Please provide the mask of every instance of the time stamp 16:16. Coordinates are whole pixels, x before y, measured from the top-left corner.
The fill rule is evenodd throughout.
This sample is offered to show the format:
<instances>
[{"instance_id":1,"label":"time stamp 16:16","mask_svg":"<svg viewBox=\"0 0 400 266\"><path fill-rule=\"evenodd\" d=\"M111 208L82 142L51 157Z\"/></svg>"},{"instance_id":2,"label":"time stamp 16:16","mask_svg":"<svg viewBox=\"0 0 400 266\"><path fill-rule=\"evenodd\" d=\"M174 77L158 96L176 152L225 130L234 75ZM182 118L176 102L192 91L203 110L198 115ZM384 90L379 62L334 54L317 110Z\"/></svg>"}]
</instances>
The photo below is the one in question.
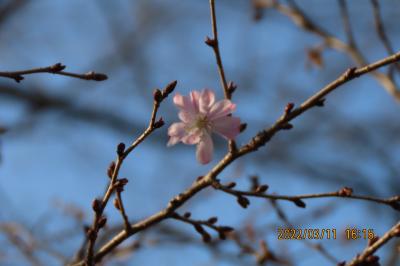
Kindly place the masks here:
<instances>
[{"instance_id":1,"label":"time stamp 16:16","mask_svg":"<svg viewBox=\"0 0 400 266\"><path fill-rule=\"evenodd\" d=\"M314 239L318 240L327 239L337 239L337 229L332 228L330 229L316 229L308 228L310 229L288 228L278 228L277 232L277 236L278 240L295 240ZM368 229L346 228L343 237L348 240L367 239L375 239L375 234L373 229Z\"/></svg>"}]
</instances>

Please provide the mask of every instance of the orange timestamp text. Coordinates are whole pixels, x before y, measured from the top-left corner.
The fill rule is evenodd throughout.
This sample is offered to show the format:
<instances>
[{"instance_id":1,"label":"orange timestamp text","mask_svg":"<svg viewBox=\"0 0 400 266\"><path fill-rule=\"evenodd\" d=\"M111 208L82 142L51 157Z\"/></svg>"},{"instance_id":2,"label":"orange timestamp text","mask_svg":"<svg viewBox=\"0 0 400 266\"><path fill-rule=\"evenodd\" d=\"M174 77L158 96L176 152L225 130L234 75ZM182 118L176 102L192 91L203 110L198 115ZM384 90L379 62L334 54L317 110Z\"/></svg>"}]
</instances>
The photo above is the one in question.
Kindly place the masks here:
<instances>
[{"instance_id":1,"label":"orange timestamp text","mask_svg":"<svg viewBox=\"0 0 400 266\"><path fill-rule=\"evenodd\" d=\"M315 239L319 240L326 239L336 239L337 237L337 230L333 228L329 229L321 229L323 228L318 229L308 228L309 229L289 228L278 228L277 231L278 240L296 240Z\"/></svg>"}]
</instances>

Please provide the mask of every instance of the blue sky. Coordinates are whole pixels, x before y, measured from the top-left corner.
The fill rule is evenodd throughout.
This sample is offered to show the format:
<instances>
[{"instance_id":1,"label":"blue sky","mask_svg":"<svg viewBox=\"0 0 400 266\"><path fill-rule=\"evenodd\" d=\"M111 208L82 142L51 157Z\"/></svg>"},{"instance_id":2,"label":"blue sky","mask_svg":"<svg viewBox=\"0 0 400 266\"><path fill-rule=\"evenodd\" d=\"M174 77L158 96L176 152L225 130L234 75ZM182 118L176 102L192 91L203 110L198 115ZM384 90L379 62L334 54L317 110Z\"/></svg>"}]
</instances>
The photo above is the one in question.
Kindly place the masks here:
<instances>
[{"instance_id":1,"label":"blue sky","mask_svg":"<svg viewBox=\"0 0 400 266\"><path fill-rule=\"evenodd\" d=\"M100 83L69 79L61 76L31 75L18 85L3 79L2 84L11 84L21 90L32 90L70 99L79 107L89 107L119 115L145 128L150 115L153 89L162 86L175 79L179 82L176 90L184 94L193 89L212 88L222 97L213 52L203 42L206 35L210 35L208 4L195 1L114 1L56 1L42 0L29 3L2 26L0 33L1 70L13 70L49 65L61 61L71 72L85 72L91 70L108 73L110 79ZM14 101L0 99L0 121L11 130L1 138L0 189L4 204L0 213L1 221L22 221L31 225L52 207L55 200L77 205L88 214L86 221L91 221L90 202L103 191L107 181L105 170L113 158L116 144L122 141L128 143L141 133L137 129L127 133L65 117L61 112L44 113L31 119L29 107ZM306 49L320 42L317 38L296 28L287 18L270 11L262 21L257 23L252 20L250 7L243 1L235 1L234 6L223 0L217 6L221 51L228 79L236 82L239 86L233 100L238 104L237 115L249 124L245 133L238 138L238 143L244 143L261 128L270 125L281 113L287 102L300 103L353 64L348 58L334 51L324 52L326 66L322 69L306 69ZM390 121L395 124L400 106L369 76L351 82L330 95L325 108L313 110L293 122L298 132L313 125L319 133L313 142L302 142L290 151L288 161L295 160L297 155L317 169L327 161L336 162L353 160L367 182L372 182L382 197L393 196L386 189L382 175L386 170L373 158L361 158L364 153L340 142L340 132L332 132L332 120L341 125L353 124L362 126L363 130L372 130L373 121ZM133 220L145 217L163 208L171 197L183 190L198 176L206 173L225 151L225 146L220 146L211 165L199 166L195 159L194 148L187 146L166 147L168 125L177 120L176 110L170 99L161 106L160 113L168 124L142 145L126 160L120 175L131 179L124 195L128 212ZM247 176L257 174L270 185L271 191L284 194L298 194L338 190L340 186L321 180L309 178L293 170L282 168L283 162L276 164L269 162L268 149L273 151L296 135L292 132L282 132L268 144L261 155L251 155L236 162L221 175L222 180L234 180L247 187ZM309 201L305 211L287 203L281 203L293 221L322 205L339 204L333 213L312 223L298 226L317 228L342 228L350 224L362 228L373 228L380 234L393 224L393 214L381 205L375 216L368 210L372 205L354 201L325 199ZM260 216L258 222L261 227L269 223L281 224L270 207L260 200L253 200L250 210L243 210L235 203L235 199L210 190L203 193L185 207L201 219L217 214L222 224L236 226L252 215ZM229 265L229 261L215 261L201 244L182 248L177 246L145 247L132 260L144 265ZM368 30L372 17L357 17L358 37L371 40L360 44L371 61L385 56L373 32ZM325 242L337 258L348 259L365 246L365 241L355 241L346 249L339 243ZM330 26L338 21L336 12L317 4L309 12L324 25ZM304 252L312 253L300 243L279 243L277 245L288 245L291 252L301 259ZM299 265L327 263L319 254L304 260ZM400 162L399 139L392 141L394 162ZM112 207L106 210L111 222L118 222L120 217ZM388 26L394 37L394 48L399 41L393 26ZM388 19L399 14L385 7ZM14 130L11 126L22 122L29 126ZM274 234L268 234L267 241L275 244ZM336 25L335 32L340 38L344 36ZM353 9L363 6L356 0ZM118 39L123 39L124 46L119 46ZM191 228L187 228L190 234L197 236ZM71 244L71 251L80 244ZM254 163L257 158L265 163Z\"/></svg>"}]
</instances>

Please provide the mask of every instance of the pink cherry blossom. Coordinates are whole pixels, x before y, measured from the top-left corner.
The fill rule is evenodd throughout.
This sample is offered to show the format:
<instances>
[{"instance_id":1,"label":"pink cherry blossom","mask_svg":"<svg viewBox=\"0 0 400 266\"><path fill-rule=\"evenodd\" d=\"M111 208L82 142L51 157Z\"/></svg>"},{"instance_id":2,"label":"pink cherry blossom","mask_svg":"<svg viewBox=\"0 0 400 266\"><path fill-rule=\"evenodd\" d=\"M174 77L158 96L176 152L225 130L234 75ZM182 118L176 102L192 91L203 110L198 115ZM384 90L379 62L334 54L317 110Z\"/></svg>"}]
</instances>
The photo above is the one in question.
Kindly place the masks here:
<instances>
[{"instance_id":1,"label":"pink cherry blossom","mask_svg":"<svg viewBox=\"0 0 400 266\"><path fill-rule=\"evenodd\" d=\"M226 99L215 102L215 93L207 88L202 91L192 91L189 96L183 96L177 92L173 99L174 103L180 110L178 114L181 122L173 123L168 130L169 140L167 145L171 146L176 144L180 141L185 144L192 145L197 144L196 153L197 160L202 164L207 164L212 160L213 150L213 142L211 137L212 131L229 140L233 139L239 134L240 128L240 120L238 117L228 116L235 110L236 105Z\"/></svg>"}]
</instances>

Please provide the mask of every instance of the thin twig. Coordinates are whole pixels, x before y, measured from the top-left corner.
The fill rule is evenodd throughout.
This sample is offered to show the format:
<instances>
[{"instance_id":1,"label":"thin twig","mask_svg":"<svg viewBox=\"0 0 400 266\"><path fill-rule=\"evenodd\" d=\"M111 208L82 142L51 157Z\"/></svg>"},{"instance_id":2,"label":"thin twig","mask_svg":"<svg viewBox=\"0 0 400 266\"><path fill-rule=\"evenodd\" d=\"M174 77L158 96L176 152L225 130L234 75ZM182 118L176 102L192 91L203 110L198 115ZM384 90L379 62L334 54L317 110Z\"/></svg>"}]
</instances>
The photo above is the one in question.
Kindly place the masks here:
<instances>
[{"instance_id":1,"label":"thin twig","mask_svg":"<svg viewBox=\"0 0 400 266\"><path fill-rule=\"evenodd\" d=\"M236 89L236 85L234 85L231 81L228 85L226 78L219 47L219 43L217 26L215 6L215 0L209 0L210 7L211 21L212 31L213 35L212 39L207 37L205 42L213 49L215 56L218 70L221 82L222 90L223 88L225 98L230 100L235 89ZM235 152L237 148L234 140L229 140L229 149L231 153Z\"/></svg>"},{"instance_id":2,"label":"thin twig","mask_svg":"<svg viewBox=\"0 0 400 266\"><path fill-rule=\"evenodd\" d=\"M0 77L10 78L16 80L14 81L19 82L24 79L24 75L27 75L41 73L48 73L67 76L80 79L89 80L102 81L108 79L107 75L100 73L98 73L91 71L85 74L79 74L68 72L62 71L67 67L61 63L57 63L51 66L31 69L27 70L18 71L14 71L0 72Z\"/></svg>"},{"instance_id":3,"label":"thin twig","mask_svg":"<svg viewBox=\"0 0 400 266\"><path fill-rule=\"evenodd\" d=\"M387 205L395 209L400 211L400 195L385 199L374 197L361 195L357 195L353 194L353 190L351 188L345 187L335 192L307 194L290 196L288 195L268 194L263 191L244 191L240 190L232 189L232 186L225 186L214 180L213 186L215 189L223 191L228 194L233 195L237 197L247 196L252 197L262 198L274 200L281 200L290 201L305 208L305 204L301 200L305 199L326 198L330 198L334 197L339 198L344 198L355 199L374 202L377 203Z\"/></svg>"},{"instance_id":4,"label":"thin twig","mask_svg":"<svg viewBox=\"0 0 400 266\"><path fill-rule=\"evenodd\" d=\"M343 23L344 30L346 34L348 43L352 47L356 47L356 45L353 33L351 27L349 15L348 11L347 4L346 0L338 0L341 15Z\"/></svg>"},{"instance_id":5,"label":"thin twig","mask_svg":"<svg viewBox=\"0 0 400 266\"><path fill-rule=\"evenodd\" d=\"M166 208L141 221L131 225L131 230L128 232L124 230L120 232L100 248L96 255L93 256L93 261L98 262L126 239L135 234L161 222L162 221L171 217L176 210L199 192L213 184L217 177L227 166L240 157L256 150L270 140L278 130L284 129L286 124L291 120L300 115L312 107L321 105L325 96L340 86L350 81L355 78L375 70L380 67L385 66L400 60L400 52L393 55L366 66L358 68L352 68L348 70L334 81L329 84L308 99L296 109L292 110L287 110L275 123L270 129L262 131L245 145L241 147L237 153L232 153L228 152L206 175L199 179L191 186L183 192L171 200ZM85 262L83 261L73 264L83 266Z\"/></svg>"},{"instance_id":6,"label":"thin twig","mask_svg":"<svg viewBox=\"0 0 400 266\"><path fill-rule=\"evenodd\" d=\"M270 0L263 6L266 8L274 8L278 11L287 16L297 25L303 29L312 33L313 33L322 38L322 39L327 46L331 48L348 54L359 67L365 65L367 65L367 61L357 47L353 47L349 44L347 44L340 40L336 37L324 30L315 23L297 6L293 0L288 0L289 6L281 4L277 1ZM393 96L396 101L400 102L400 91L392 77L380 72L370 72L381 84L391 96Z\"/></svg>"},{"instance_id":7,"label":"thin twig","mask_svg":"<svg viewBox=\"0 0 400 266\"><path fill-rule=\"evenodd\" d=\"M219 43L217 26L216 17L215 4L215 0L209 0L211 17L211 23L212 27L213 37L212 39L207 38L206 41L207 44L212 47L215 54L218 70L220 76L221 82L222 87L224 91L225 98L230 99L232 95L229 91L224 69L223 66L219 47Z\"/></svg>"},{"instance_id":8,"label":"thin twig","mask_svg":"<svg viewBox=\"0 0 400 266\"><path fill-rule=\"evenodd\" d=\"M358 68L351 68L347 70L338 78L329 84L305 101L298 107L287 113L286 112L277 120L273 126L266 130L260 132L247 144L242 147L238 150L238 155L241 156L256 150L263 145L273 137L275 133L283 129L291 129L290 121L300 115L307 110L313 107L323 105L324 97L331 92L340 86L362 75L373 71L381 67L391 64L400 60L400 52L395 54L366 66Z\"/></svg>"},{"instance_id":9,"label":"thin twig","mask_svg":"<svg viewBox=\"0 0 400 266\"><path fill-rule=\"evenodd\" d=\"M17 248L29 263L34 266L39 266L43 265L39 259L36 255L34 251L33 245L32 243L28 243L25 239L20 236L20 232L17 231L21 229L18 225L10 224L1 224L0 226L0 230L4 233L10 243Z\"/></svg>"},{"instance_id":10,"label":"thin twig","mask_svg":"<svg viewBox=\"0 0 400 266\"><path fill-rule=\"evenodd\" d=\"M110 181L107 189L101 201L97 200L93 200L93 208L95 213L92 225L88 232L88 245L86 257L86 264L90 266L94 265L93 257L94 253L94 248L98 233L102 225L101 221L104 219L103 212L113 192L118 186L116 185L118 180L119 171L125 158L156 129L164 125L162 118L156 121L157 112L161 103L174 89L177 83L176 80L167 85L163 91L157 90L154 93L154 97L153 108L149 124L145 131L125 150L125 145L122 144L118 145L117 152L117 158L115 164L111 170ZM129 226L127 224L128 222L126 214L123 216L126 226L125 230L127 233L131 231ZM117 194L117 199L122 208L123 204L120 195Z\"/></svg>"},{"instance_id":11,"label":"thin twig","mask_svg":"<svg viewBox=\"0 0 400 266\"><path fill-rule=\"evenodd\" d=\"M379 1L375 0L371 0L371 3L373 11L376 30L376 31L382 43L386 50L389 55L394 53L394 50L390 41L386 33L386 32L381 15L380 10L380 6ZM396 67L399 72L400 70L400 65L396 63L396 64L392 65Z\"/></svg>"},{"instance_id":12,"label":"thin twig","mask_svg":"<svg viewBox=\"0 0 400 266\"><path fill-rule=\"evenodd\" d=\"M346 266L359 266L364 265L363 263L379 249L385 244L395 237L400 237L400 222L399 222L395 225L381 237L377 240L371 245L366 248L363 252L355 257L350 263L346 264Z\"/></svg>"},{"instance_id":13,"label":"thin twig","mask_svg":"<svg viewBox=\"0 0 400 266\"><path fill-rule=\"evenodd\" d=\"M211 241L211 237L210 234L202 227L206 227L211 229L218 233L219 237L221 240L225 240L228 233L232 232L234 230L232 227L226 226L220 226L216 225L217 221L218 221L217 217L211 217L207 220L200 220L192 219L191 217L191 213L188 212L183 215L179 215L178 213L174 212L171 216L171 218L181 221L188 224L192 225L198 233L202 236L203 240L203 241L207 243Z\"/></svg>"},{"instance_id":14,"label":"thin twig","mask_svg":"<svg viewBox=\"0 0 400 266\"><path fill-rule=\"evenodd\" d=\"M124 224L125 228L125 230L129 231L131 229L131 225L129 221L129 219L126 213L123 201L122 202L122 198L121 191L118 191L117 189L116 193L115 204L113 205L118 206L117 208L119 211L123 219Z\"/></svg>"}]
</instances>

